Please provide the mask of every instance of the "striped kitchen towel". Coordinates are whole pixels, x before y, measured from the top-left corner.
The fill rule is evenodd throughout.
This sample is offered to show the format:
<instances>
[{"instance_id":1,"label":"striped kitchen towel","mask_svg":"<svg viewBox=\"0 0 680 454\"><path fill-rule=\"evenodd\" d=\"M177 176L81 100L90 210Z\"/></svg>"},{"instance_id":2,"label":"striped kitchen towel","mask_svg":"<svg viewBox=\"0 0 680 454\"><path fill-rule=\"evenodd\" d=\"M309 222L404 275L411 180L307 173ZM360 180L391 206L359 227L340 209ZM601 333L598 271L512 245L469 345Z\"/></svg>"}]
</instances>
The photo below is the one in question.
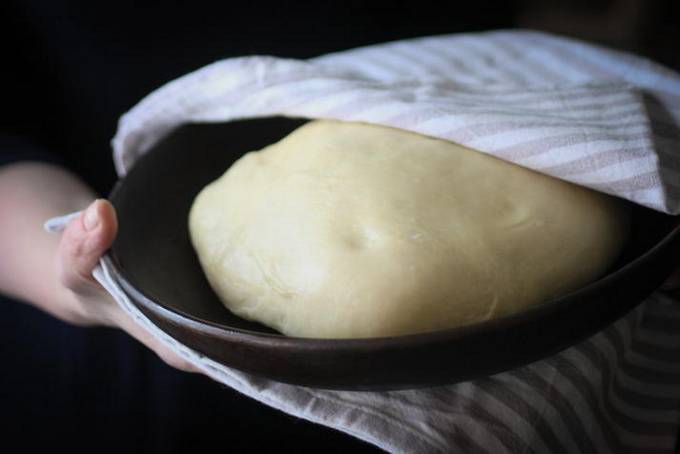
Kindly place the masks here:
<instances>
[{"instance_id":1,"label":"striped kitchen towel","mask_svg":"<svg viewBox=\"0 0 680 454\"><path fill-rule=\"evenodd\" d=\"M218 62L167 84L149 95L122 117L113 144L116 168L122 177L139 156L181 123L220 121L276 115L370 122L405 129L463 144L535 170L673 214L680 213L680 76L645 59L546 34L528 31L502 31L407 40L332 54L305 61L259 56L230 59ZM469 382L435 388L387 392L356 392L317 390L273 382L222 366L185 347L154 326L131 304L104 264L95 269L95 277L138 322L213 378L275 408L346 432L392 452L530 453L615 452L672 452L680 419L680 304L661 292L655 293L622 320L590 339L545 360L511 371Z\"/></svg>"},{"instance_id":2,"label":"striped kitchen towel","mask_svg":"<svg viewBox=\"0 0 680 454\"><path fill-rule=\"evenodd\" d=\"M535 170L672 214L680 214L680 76L648 60L536 32L508 31L415 39L331 54L305 61L258 56L221 60L155 90L121 118L113 141L114 159L119 175L123 175L137 157L180 124L190 122L210 122L278 115L369 122L400 128L458 143Z\"/></svg>"}]
</instances>

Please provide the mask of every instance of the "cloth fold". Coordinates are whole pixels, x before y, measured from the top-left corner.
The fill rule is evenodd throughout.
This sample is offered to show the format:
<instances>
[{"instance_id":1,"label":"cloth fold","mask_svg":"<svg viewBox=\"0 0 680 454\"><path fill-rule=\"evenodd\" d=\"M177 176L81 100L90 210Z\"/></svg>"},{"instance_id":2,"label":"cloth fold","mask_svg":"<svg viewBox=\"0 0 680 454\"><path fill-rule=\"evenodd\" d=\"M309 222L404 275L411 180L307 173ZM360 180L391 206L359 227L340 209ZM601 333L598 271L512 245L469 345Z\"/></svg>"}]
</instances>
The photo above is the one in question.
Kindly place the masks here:
<instances>
[{"instance_id":1,"label":"cloth fold","mask_svg":"<svg viewBox=\"0 0 680 454\"><path fill-rule=\"evenodd\" d=\"M673 214L680 212L680 76L646 59L532 31L505 31L414 39L330 54L306 61L260 56L222 60L171 82L150 94L120 119L118 131L112 142L116 169L122 178L138 157L181 123L214 122L274 115L361 121L396 127L452 141L568 181L622 197L639 204ZM680 414L680 305L658 291L624 318L592 338L554 356L519 369L465 383L425 389L384 392L327 391L282 384L227 368L184 346L153 325L133 306L103 260L93 274L128 314L152 334L216 380L277 409L343 431L391 452L673 452ZM53 219L48 227L58 231L70 218Z\"/></svg>"}]
</instances>

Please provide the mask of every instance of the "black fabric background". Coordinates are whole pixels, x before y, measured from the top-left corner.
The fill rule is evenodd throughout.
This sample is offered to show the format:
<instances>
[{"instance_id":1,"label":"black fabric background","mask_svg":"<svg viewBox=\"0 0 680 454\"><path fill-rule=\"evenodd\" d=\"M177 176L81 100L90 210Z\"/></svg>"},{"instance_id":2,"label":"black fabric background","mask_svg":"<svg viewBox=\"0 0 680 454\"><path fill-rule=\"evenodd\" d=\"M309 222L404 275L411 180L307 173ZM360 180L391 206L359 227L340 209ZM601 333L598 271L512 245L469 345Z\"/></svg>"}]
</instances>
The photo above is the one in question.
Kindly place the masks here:
<instances>
[{"instance_id":1,"label":"black fabric background","mask_svg":"<svg viewBox=\"0 0 680 454\"><path fill-rule=\"evenodd\" d=\"M254 53L303 58L358 46L417 36L532 25L525 14L536 1L413 2L272 2L250 1L205 4L201 2L131 2L7 0L0 5L1 86L3 95L0 107L0 163L18 159L49 159L72 169L105 196L115 180L109 144L119 116L157 86L218 59ZM275 411L199 375L186 374L171 369L126 334L110 329L85 329L69 326L18 302L2 299L0 305L0 439L6 448L16 443L26 452L41 448L99 452L181 452L213 449L222 452L370 452L376 449L343 434ZM673 2L660 2L654 17L656 33L637 34L630 42L636 49L662 60L671 54L654 44L674 35ZM613 2L590 2L596 12ZM571 8L554 1L561 8Z\"/></svg>"}]
</instances>

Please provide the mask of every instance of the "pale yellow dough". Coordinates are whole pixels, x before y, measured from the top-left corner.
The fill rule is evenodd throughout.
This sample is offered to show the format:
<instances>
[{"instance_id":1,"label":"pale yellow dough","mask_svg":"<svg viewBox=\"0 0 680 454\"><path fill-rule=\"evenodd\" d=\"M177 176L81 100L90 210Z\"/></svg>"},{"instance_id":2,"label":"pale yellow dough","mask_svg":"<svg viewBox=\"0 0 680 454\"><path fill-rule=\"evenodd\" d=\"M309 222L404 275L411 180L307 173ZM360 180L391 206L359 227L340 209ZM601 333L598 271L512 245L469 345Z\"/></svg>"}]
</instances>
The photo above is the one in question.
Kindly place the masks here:
<instances>
[{"instance_id":1,"label":"pale yellow dough","mask_svg":"<svg viewBox=\"0 0 680 454\"><path fill-rule=\"evenodd\" d=\"M224 304L238 316L260 322L291 336L326 338L352 338L399 335L455 327L509 314L582 286L604 272L617 256L626 238L627 216L619 200L523 168L449 142L391 128L355 123L313 120L275 144L243 156L222 177L205 187L195 200L189 218L191 239L209 282Z\"/></svg>"}]
</instances>

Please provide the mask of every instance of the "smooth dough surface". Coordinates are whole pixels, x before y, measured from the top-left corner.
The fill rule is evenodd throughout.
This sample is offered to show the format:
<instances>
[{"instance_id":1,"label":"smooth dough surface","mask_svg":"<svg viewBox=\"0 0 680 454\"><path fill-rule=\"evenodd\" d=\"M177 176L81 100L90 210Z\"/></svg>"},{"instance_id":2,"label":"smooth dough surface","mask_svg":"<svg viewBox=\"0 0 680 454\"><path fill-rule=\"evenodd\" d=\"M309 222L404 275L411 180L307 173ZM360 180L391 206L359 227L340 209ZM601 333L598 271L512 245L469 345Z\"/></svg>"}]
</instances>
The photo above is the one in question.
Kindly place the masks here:
<instances>
[{"instance_id":1,"label":"smooth dough surface","mask_svg":"<svg viewBox=\"0 0 680 454\"><path fill-rule=\"evenodd\" d=\"M624 205L616 199L523 168L449 142L381 126L320 120L309 122L275 144L243 156L224 175L204 188L196 198L189 214L190 237L209 282L224 304L240 317L261 322L289 336L327 338L349 338L399 335L455 327L509 314L574 289L598 277L616 258L626 238L627 217Z\"/></svg>"}]
</instances>

